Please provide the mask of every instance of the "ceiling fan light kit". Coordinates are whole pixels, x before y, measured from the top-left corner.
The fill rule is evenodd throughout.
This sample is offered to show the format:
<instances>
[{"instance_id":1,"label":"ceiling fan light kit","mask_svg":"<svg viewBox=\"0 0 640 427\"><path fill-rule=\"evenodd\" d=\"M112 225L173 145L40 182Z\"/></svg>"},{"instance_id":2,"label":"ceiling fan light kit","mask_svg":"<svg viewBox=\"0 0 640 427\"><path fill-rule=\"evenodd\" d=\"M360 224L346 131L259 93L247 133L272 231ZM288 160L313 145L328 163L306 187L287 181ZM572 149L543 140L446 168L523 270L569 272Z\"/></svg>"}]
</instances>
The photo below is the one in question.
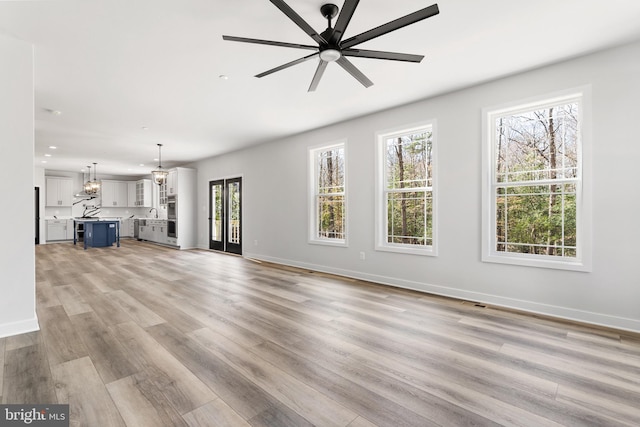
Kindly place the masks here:
<instances>
[{"instance_id":1,"label":"ceiling fan light kit","mask_svg":"<svg viewBox=\"0 0 640 427\"><path fill-rule=\"evenodd\" d=\"M352 49L357 45L433 16L439 13L437 3L344 40L343 36L360 0L346 0L339 14L339 7L330 3L321 6L320 11L328 22L328 28L323 32L319 34L283 0L269 0L316 42L317 46L223 35L223 40L310 50L314 50L314 53L266 71L255 76L260 78L315 58L320 59L308 91L315 91L329 62L335 62L365 87L369 87L374 84L346 57L356 57L419 63L425 56L419 55L381 51L358 49ZM338 17L332 29L332 18Z\"/></svg>"}]
</instances>

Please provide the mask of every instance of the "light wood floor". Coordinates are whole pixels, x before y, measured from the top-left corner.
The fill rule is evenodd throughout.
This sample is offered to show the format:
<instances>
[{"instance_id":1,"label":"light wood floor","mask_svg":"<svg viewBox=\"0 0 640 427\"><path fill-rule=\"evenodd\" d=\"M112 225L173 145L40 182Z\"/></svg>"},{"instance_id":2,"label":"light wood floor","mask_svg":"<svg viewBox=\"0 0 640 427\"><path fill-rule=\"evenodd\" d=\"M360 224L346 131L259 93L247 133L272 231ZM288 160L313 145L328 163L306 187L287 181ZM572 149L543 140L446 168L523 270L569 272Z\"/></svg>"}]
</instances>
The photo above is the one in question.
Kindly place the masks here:
<instances>
[{"instance_id":1,"label":"light wood floor","mask_svg":"<svg viewBox=\"0 0 640 427\"><path fill-rule=\"evenodd\" d=\"M86 251L67 243L40 246L36 248L37 310L41 327L40 331L0 340L0 400L4 403L70 403L72 426L338 426L411 426L512 425L533 426L640 425L640 337L551 320L308 271L256 263L242 258L205 251L178 251L126 239L120 248L94 248Z\"/></svg>"}]
</instances>

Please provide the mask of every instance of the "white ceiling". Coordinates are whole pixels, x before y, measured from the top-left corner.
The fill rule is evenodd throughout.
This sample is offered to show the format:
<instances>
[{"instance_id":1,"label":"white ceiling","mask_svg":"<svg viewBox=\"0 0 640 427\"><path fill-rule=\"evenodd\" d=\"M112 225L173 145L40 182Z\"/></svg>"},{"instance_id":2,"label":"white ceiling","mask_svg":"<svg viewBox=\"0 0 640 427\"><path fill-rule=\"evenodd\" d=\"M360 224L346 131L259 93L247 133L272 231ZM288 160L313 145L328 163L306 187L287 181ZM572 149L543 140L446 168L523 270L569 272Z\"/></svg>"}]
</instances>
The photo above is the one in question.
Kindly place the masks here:
<instances>
[{"instance_id":1,"label":"white ceiling","mask_svg":"<svg viewBox=\"0 0 640 427\"><path fill-rule=\"evenodd\" d=\"M640 0L438 0L441 14L357 46L361 48L421 54L427 57L419 64L358 58L350 60L376 84L366 89L337 65L330 63L316 93L306 93L317 63L309 61L257 80L253 75L311 53L305 50L223 41L222 34L305 44L315 43L268 0L49 0L41 1L0 1L0 34L31 42L35 47L35 164L53 170L77 171L95 161L101 174L144 175L157 165L157 143L163 143L163 166L171 167L410 102L640 38ZM433 0L361 0L344 39L433 4ZM324 0L287 0L288 4L315 29L323 32L327 23L318 11Z\"/></svg>"}]
</instances>

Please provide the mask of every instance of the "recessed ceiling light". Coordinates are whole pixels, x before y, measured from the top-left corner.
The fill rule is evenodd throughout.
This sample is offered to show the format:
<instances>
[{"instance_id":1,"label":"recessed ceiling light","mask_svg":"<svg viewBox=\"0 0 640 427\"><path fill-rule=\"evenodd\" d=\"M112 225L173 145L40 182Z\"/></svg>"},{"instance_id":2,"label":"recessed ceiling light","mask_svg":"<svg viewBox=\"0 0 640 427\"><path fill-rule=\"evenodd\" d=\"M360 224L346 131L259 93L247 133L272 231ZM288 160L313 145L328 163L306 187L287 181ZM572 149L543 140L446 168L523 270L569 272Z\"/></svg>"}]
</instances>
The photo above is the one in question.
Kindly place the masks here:
<instances>
[{"instance_id":1,"label":"recessed ceiling light","mask_svg":"<svg viewBox=\"0 0 640 427\"><path fill-rule=\"evenodd\" d=\"M153 161L159 161L159 159L158 158L154 158Z\"/></svg>"},{"instance_id":2,"label":"recessed ceiling light","mask_svg":"<svg viewBox=\"0 0 640 427\"><path fill-rule=\"evenodd\" d=\"M149 129L149 128L145 126L144 125L141 129L145 131Z\"/></svg>"},{"instance_id":3,"label":"recessed ceiling light","mask_svg":"<svg viewBox=\"0 0 640 427\"><path fill-rule=\"evenodd\" d=\"M43 163L43 164L48 162L46 160L42 160L41 163Z\"/></svg>"},{"instance_id":4,"label":"recessed ceiling light","mask_svg":"<svg viewBox=\"0 0 640 427\"><path fill-rule=\"evenodd\" d=\"M46 153L48 154L44 154L45 157L50 157L53 155Z\"/></svg>"},{"instance_id":5,"label":"recessed ceiling light","mask_svg":"<svg viewBox=\"0 0 640 427\"><path fill-rule=\"evenodd\" d=\"M224 75L219 75L219 78L223 80L228 80L229 78L228 76L223 74Z\"/></svg>"},{"instance_id":6,"label":"recessed ceiling light","mask_svg":"<svg viewBox=\"0 0 640 427\"><path fill-rule=\"evenodd\" d=\"M49 148L54 150L58 148L55 146L49 146Z\"/></svg>"},{"instance_id":7,"label":"recessed ceiling light","mask_svg":"<svg viewBox=\"0 0 640 427\"><path fill-rule=\"evenodd\" d=\"M61 111L47 108L43 109L50 114L55 115L61 115L62 113Z\"/></svg>"},{"instance_id":8,"label":"recessed ceiling light","mask_svg":"<svg viewBox=\"0 0 640 427\"><path fill-rule=\"evenodd\" d=\"M139 164L140 167L144 167L146 165L142 164Z\"/></svg>"}]
</instances>

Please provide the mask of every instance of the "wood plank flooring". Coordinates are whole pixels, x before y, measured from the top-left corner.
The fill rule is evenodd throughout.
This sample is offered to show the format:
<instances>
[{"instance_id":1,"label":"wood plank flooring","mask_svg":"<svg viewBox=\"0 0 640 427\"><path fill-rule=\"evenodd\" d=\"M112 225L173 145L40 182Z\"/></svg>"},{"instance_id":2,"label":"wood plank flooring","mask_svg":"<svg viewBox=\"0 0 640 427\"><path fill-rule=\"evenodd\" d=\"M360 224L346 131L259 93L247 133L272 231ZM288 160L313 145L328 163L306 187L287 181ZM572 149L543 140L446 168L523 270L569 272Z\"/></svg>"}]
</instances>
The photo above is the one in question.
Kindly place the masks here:
<instances>
[{"instance_id":1,"label":"wood plank flooring","mask_svg":"<svg viewBox=\"0 0 640 427\"><path fill-rule=\"evenodd\" d=\"M86 251L67 243L36 246L37 309L41 331L0 339L0 402L5 403L70 403L71 426L116 426L339 426L343 427L400 426L640 426L640 339L638 335L537 317L310 271L261 263L208 251L179 251L126 239L120 248L93 248Z\"/></svg>"}]
</instances>

